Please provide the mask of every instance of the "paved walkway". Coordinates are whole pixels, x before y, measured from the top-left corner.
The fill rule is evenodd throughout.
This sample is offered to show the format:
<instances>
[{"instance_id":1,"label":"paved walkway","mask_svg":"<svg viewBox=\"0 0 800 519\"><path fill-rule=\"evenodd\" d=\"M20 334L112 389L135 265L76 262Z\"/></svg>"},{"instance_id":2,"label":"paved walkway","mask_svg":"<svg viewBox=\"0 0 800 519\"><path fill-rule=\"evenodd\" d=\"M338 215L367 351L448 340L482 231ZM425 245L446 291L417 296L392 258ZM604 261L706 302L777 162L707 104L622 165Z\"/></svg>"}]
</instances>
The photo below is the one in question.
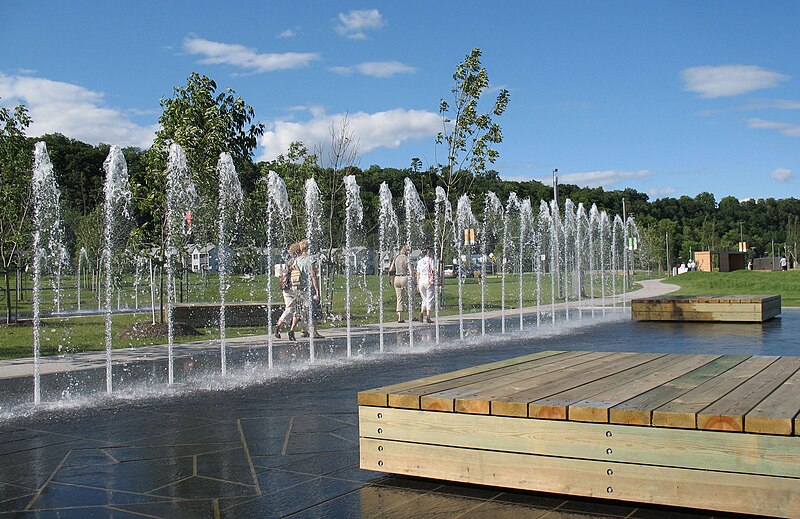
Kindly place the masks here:
<instances>
[{"instance_id":1,"label":"paved walkway","mask_svg":"<svg viewBox=\"0 0 800 519\"><path fill-rule=\"evenodd\" d=\"M40 374L44 376L50 374L103 368L106 363L105 351L88 352L42 357L40 361ZM640 280L641 288L614 298L608 296L604 301L599 298L581 300L581 309L588 310L592 307L598 308L605 302L606 306L622 305L630 299L662 295L680 289L677 285L668 284L660 280ZM113 349L112 364L126 364L132 362L168 360L166 344L160 345ZM0 379L31 377L33 373L33 358L20 358L11 360L0 361ZM203 340L173 345L173 358L189 356L197 353L198 349L208 349L218 347L218 340ZM263 348L267 346L269 337L264 335L226 339L226 345L231 348ZM351 326L351 337L359 337L376 333L378 324ZM395 322L386 322L384 326L384 333L401 333L409 329L409 325ZM326 338L346 338L346 330L344 326L324 330ZM458 314L439 317L439 324L443 326L457 324L459 320ZM504 312L497 310L486 312L485 319L496 319L502 316ZM519 309L511 308L506 310L506 319L514 319L520 314ZM464 314L464 319L468 321L482 318L479 313ZM538 310L534 307L523 308L523 315L533 315ZM572 312L578 309L578 301L571 301L568 305ZM562 311L567 307L566 303L555 304L555 311ZM412 323L414 328L435 326L434 324ZM548 313L551 309L551 304L542 304L541 310ZM289 341L284 335L283 339L272 339L275 344Z\"/></svg>"},{"instance_id":2,"label":"paved walkway","mask_svg":"<svg viewBox=\"0 0 800 519\"><path fill-rule=\"evenodd\" d=\"M573 320L571 328L534 337L512 336L448 347L375 356L329 365L322 362L297 370L278 371L237 384L176 392L164 385L152 394L132 394L115 399L91 394L85 406L53 408L0 421L0 518L159 518L224 519L286 517L301 519L354 517L462 519L466 518L563 519L633 518L640 519L709 519L720 514L615 502L395 476L359 469L357 391L388 385L544 350L573 350L770 355L792 354L800 334L800 310L794 310L764 324L690 323L642 323L623 318L604 323ZM629 297L652 295L671 290L658 283L650 283ZM374 335L375 327L365 327Z\"/></svg>"}]
</instances>

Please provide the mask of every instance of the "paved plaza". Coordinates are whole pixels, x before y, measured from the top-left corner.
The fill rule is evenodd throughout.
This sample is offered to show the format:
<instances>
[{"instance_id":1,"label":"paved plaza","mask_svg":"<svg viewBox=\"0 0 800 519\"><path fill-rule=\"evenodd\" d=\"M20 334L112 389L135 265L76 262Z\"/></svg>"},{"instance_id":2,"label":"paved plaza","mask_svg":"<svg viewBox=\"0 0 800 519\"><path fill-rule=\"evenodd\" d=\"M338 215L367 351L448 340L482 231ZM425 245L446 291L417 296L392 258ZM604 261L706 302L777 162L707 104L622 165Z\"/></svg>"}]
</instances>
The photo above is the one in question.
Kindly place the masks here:
<instances>
[{"instance_id":1,"label":"paved plaza","mask_svg":"<svg viewBox=\"0 0 800 519\"><path fill-rule=\"evenodd\" d=\"M225 386L187 391L165 389L159 393L140 397L102 398L93 404L37 412L0 420L0 517L82 518L101 517L229 518L268 517L326 518L331 517L478 517L549 518L608 517L667 518L711 517L715 514L499 489L388 475L359 469L356 393L362 390L542 350L555 349L584 350L780 354L798 333L800 313L791 309L770 323L751 325L631 322L624 311L594 322L574 320L556 330L505 335L504 340L451 341L446 345L358 357L349 362L321 362L302 368L283 369L277 363L273 373L264 372ZM321 341L320 348L339 346L340 337ZM451 323L446 331L451 338L458 326Z\"/></svg>"}]
</instances>

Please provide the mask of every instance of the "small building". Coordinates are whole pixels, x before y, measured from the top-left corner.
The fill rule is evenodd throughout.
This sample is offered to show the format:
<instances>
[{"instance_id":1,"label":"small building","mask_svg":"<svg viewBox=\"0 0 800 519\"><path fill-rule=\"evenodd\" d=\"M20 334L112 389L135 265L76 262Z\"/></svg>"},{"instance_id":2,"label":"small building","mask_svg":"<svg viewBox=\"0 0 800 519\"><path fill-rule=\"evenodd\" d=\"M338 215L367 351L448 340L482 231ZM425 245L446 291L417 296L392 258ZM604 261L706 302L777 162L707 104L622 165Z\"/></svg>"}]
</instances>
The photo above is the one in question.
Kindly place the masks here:
<instances>
[{"instance_id":1,"label":"small building","mask_svg":"<svg viewBox=\"0 0 800 519\"><path fill-rule=\"evenodd\" d=\"M189 246L191 258L191 272L198 273L203 271L216 273L218 270L218 250L216 246L212 244L201 245L197 244L194 244Z\"/></svg>"},{"instance_id":2,"label":"small building","mask_svg":"<svg viewBox=\"0 0 800 519\"><path fill-rule=\"evenodd\" d=\"M737 251L695 251L694 258L697 265L697 270L707 272L717 271L722 272L728 272L745 269L746 264L745 259L746 253Z\"/></svg>"}]
</instances>

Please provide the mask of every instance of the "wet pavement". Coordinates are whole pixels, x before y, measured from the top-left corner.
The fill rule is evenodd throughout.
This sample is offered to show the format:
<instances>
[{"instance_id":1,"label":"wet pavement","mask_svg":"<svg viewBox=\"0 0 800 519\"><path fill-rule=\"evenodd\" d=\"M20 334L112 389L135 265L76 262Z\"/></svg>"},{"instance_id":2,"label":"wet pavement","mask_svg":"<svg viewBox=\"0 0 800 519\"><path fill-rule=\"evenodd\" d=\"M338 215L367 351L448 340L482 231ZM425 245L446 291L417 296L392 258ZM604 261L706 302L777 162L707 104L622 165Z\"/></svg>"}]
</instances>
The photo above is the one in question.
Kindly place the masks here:
<instances>
[{"instance_id":1,"label":"wet pavement","mask_svg":"<svg viewBox=\"0 0 800 519\"><path fill-rule=\"evenodd\" d=\"M800 332L800 310L784 310L781 317L763 324L634 323L623 314L595 324L573 320L552 330L530 330L527 336L511 335L490 340L447 341L447 345L420 347L413 352L401 347L337 363L323 357L313 366L242 376L233 383L184 390L161 387L160 391L113 398L93 397L76 406L41 410L0 420L0 517L84 518L97 517L233 518L268 517L326 518L331 517L481 517L548 518L609 517L666 518L712 517L718 514L528 492L395 476L358 469L357 391L538 351L552 349L694 353L794 354ZM328 351L342 351L338 338L320 346ZM445 332L451 336L459 330L451 325Z\"/></svg>"}]
</instances>

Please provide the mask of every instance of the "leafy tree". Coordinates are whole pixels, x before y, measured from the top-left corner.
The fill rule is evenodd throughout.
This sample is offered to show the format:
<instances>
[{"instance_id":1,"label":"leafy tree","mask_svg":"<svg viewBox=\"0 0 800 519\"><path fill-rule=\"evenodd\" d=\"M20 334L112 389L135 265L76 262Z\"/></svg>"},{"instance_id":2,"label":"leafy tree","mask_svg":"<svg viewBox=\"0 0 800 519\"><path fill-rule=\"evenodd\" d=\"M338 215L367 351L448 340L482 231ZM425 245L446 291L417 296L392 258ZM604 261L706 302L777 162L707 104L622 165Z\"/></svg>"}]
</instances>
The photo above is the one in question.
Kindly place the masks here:
<instances>
[{"instance_id":1,"label":"leafy tree","mask_svg":"<svg viewBox=\"0 0 800 519\"><path fill-rule=\"evenodd\" d=\"M207 76L192 72L189 77L186 86L173 88L173 98L162 98L161 105L163 112L159 119L161 128L157 133L147 158L147 167L143 175L133 179L134 193L142 210L154 228L150 230L152 236L161 235L165 210L166 162L169 144L173 142L177 143L184 149L192 177L204 205L194 219L200 230L210 234L213 228L211 224L218 194L218 177L216 166L221 152L229 152L238 168L245 168L251 161L259 136L263 134L264 124L251 124L255 116L253 108L229 88L217 94L217 84Z\"/></svg>"},{"instance_id":2,"label":"leafy tree","mask_svg":"<svg viewBox=\"0 0 800 519\"><path fill-rule=\"evenodd\" d=\"M459 186L466 179L470 183L467 175L464 170L468 171L472 178L482 175L485 171L487 161L493 164L500 154L493 146L502 142L502 132L500 126L492 118L502 116L509 102L509 92L505 89L500 90L491 109L481 114L478 104L489 85L489 78L485 68L481 64L481 49L475 48L459 63L453 76L452 105L444 99L440 100L439 111L443 125L443 130L437 134L436 144L445 144L447 148L447 161L444 174L445 188L449 199L457 187L462 187L461 192L468 192L470 185Z\"/></svg>"},{"instance_id":3,"label":"leafy tree","mask_svg":"<svg viewBox=\"0 0 800 519\"><path fill-rule=\"evenodd\" d=\"M21 263L21 253L29 244L31 236L29 214L31 210L30 181L30 174L32 162L32 150L25 137L25 130L32 122L24 105L18 105L12 111L5 107L0 107L0 260L4 269L4 286L6 310L6 324L10 324L12 320L10 277L10 269L14 266L19 267Z\"/></svg>"}]
</instances>

